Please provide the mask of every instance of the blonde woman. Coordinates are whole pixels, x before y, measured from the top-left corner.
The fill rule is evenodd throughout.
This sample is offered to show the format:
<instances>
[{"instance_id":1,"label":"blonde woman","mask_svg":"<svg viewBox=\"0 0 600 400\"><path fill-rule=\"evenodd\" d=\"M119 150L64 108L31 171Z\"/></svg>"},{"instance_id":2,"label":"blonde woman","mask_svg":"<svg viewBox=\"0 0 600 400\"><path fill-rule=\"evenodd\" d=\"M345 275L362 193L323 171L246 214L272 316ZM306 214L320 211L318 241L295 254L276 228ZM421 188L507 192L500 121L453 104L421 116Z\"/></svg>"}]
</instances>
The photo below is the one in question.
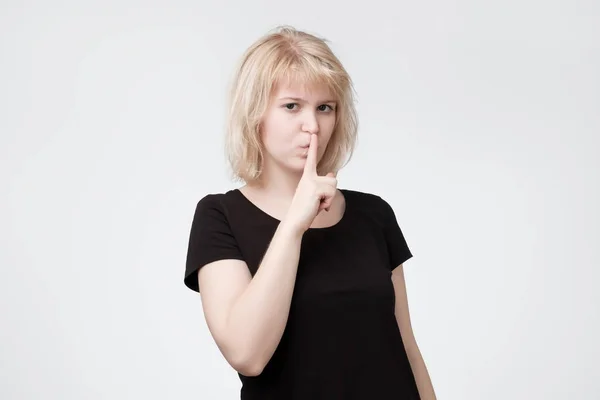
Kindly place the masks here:
<instances>
[{"instance_id":1,"label":"blonde woman","mask_svg":"<svg viewBox=\"0 0 600 400\"><path fill-rule=\"evenodd\" d=\"M245 185L222 193L208 194L198 202L191 228L184 281L187 287L200 293L205 319L216 344L229 364L238 372L242 383L241 400L287 399L435 400L433 388L411 328L403 272L403 263L412 257L393 210L385 200L376 195L337 187L336 174L350 158L356 142L357 122L351 78L323 39L289 27L281 27L257 40L244 54L236 73L231 92L227 136L227 154L233 173Z\"/></svg>"}]
</instances>

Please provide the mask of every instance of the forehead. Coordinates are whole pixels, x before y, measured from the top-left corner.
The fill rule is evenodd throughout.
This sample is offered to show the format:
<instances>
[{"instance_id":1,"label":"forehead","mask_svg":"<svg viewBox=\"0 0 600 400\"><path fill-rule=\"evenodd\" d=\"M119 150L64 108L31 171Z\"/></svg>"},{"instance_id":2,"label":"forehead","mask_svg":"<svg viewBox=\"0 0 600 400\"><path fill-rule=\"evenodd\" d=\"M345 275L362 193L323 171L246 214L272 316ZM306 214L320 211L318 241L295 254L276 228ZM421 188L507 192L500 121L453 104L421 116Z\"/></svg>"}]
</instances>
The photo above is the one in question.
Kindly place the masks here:
<instances>
[{"instance_id":1,"label":"forehead","mask_svg":"<svg viewBox=\"0 0 600 400\"><path fill-rule=\"evenodd\" d=\"M335 101L335 97L333 93L327 85L320 83L305 83L289 81L283 81L275 84L273 93L275 99L292 98L302 99L306 101Z\"/></svg>"}]
</instances>

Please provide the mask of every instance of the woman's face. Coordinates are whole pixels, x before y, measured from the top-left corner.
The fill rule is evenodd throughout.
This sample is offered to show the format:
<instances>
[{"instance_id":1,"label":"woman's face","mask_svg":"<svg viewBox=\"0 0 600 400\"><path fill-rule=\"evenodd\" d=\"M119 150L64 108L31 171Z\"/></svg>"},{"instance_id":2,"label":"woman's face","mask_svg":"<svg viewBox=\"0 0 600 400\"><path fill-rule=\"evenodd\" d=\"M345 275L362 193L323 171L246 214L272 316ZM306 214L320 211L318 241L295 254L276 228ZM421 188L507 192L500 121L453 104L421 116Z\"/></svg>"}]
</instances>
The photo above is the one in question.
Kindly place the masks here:
<instances>
[{"instance_id":1,"label":"woman's face","mask_svg":"<svg viewBox=\"0 0 600 400\"><path fill-rule=\"evenodd\" d=\"M335 99L328 89L322 86L278 85L275 89L261 125L261 137L263 145L266 151L264 155L264 169L278 168L294 172L302 172L305 162L311 134L316 134L318 138L318 158L321 158L332 135L336 119L336 104Z\"/></svg>"}]
</instances>

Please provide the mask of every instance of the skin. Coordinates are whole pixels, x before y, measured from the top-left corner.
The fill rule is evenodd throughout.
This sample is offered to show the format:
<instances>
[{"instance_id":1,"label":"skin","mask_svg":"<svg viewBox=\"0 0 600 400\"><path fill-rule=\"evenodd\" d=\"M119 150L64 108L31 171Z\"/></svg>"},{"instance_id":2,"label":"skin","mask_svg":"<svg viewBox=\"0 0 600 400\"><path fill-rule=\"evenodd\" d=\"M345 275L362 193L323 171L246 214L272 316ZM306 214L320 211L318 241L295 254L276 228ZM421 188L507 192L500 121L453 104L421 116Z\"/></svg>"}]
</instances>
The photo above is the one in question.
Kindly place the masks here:
<instances>
[{"instance_id":1,"label":"skin","mask_svg":"<svg viewBox=\"0 0 600 400\"><path fill-rule=\"evenodd\" d=\"M332 94L325 88L317 86L285 85L278 85L274 91L270 104L263 118L261 126L261 139L265 149L262 175L259 181L249 183L240 189L244 195L268 213L280 220L285 219L304 172L311 136L315 140L316 160L320 160L332 135L336 119L336 103ZM342 216L345 205L344 198L337 192L330 200L332 213L319 213L311 223L313 227L321 227L335 224ZM333 170L328 176L335 176Z\"/></svg>"},{"instance_id":2,"label":"skin","mask_svg":"<svg viewBox=\"0 0 600 400\"><path fill-rule=\"evenodd\" d=\"M436 400L435 392L426 366L415 337L411 323L404 273L403 264L401 264L392 271L392 280L394 287L396 300L395 307L395 315L400 330L411 368L413 372L419 393L422 400Z\"/></svg>"},{"instance_id":3,"label":"skin","mask_svg":"<svg viewBox=\"0 0 600 400\"><path fill-rule=\"evenodd\" d=\"M247 184L239 190L257 206L280 222L256 274L252 279L245 262L238 260L219 260L199 269L198 278L204 314L210 331L223 355L233 368L245 376L258 376L272 356L281 338L287 321L297 270L302 237L307 228L332 226L342 218L346 201L337 188L337 175L333 171L324 176L317 175L317 165L331 137L335 123L335 102L332 95L326 89L317 86L281 85L276 87L261 125L261 137L265 150L263 173L260 181ZM425 400L435 399L432 385L411 327L403 270L400 264L393 272L392 279L396 294L395 313L421 397Z\"/></svg>"}]
</instances>

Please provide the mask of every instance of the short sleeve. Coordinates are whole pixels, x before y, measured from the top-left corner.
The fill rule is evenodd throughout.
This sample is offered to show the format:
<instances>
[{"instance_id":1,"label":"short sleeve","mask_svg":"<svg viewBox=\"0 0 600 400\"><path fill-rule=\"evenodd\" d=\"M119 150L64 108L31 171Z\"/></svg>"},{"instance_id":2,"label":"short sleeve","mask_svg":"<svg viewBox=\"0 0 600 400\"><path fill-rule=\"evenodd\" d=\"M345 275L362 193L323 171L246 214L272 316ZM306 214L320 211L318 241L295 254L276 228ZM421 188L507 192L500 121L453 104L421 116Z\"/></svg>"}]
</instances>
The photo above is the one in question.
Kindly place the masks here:
<instances>
[{"instance_id":1,"label":"short sleeve","mask_svg":"<svg viewBox=\"0 0 600 400\"><path fill-rule=\"evenodd\" d=\"M408 246L407 242L399 225L394 211L388 202L387 202L381 198L385 221L384 222L384 230L389 257L390 269L392 270L412 257L412 253Z\"/></svg>"},{"instance_id":2,"label":"short sleeve","mask_svg":"<svg viewBox=\"0 0 600 400\"><path fill-rule=\"evenodd\" d=\"M202 267L212 262L224 259L243 259L241 253L231 229L222 203L217 193L206 196L197 203L190 230L184 278L185 285L190 289L199 292L197 273Z\"/></svg>"}]
</instances>

